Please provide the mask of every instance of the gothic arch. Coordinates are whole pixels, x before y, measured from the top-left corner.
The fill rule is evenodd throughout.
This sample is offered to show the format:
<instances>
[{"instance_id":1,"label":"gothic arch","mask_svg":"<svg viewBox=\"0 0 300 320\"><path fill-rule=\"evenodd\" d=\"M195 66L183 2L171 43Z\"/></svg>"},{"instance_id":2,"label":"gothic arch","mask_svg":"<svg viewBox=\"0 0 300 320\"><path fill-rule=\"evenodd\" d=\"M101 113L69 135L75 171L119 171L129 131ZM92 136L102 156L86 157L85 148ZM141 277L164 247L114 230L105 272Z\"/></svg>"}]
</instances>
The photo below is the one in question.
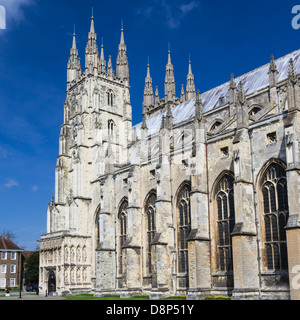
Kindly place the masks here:
<instances>
[{"instance_id":1,"label":"gothic arch","mask_svg":"<svg viewBox=\"0 0 300 320\"><path fill-rule=\"evenodd\" d=\"M156 231L156 203L157 195L155 190L153 188L148 194L145 199L144 204L144 211L146 231L146 237L147 235L145 248L146 250L146 265L147 273L150 274L152 273L152 263L153 265L151 247Z\"/></svg>"},{"instance_id":2,"label":"gothic arch","mask_svg":"<svg viewBox=\"0 0 300 320\"><path fill-rule=\"evenodd\" d=\"M254 103L256 104L252 104L249 108L248 110L250 111L248 113L250 117L251 117L255 116L253 115L261 111L264 107L262 105L258 104Z\"/></svg>"},{"instance_id":3,"label":"gothic arch","mask_svg":"<svg viewBox=\"0 0 300 320\"><path fill-rule=\"evenodd\" d=\"M177 206L177 202L180 191L186 186L188 186L191 191L191 181L189 180L184 180L178 187L174 196L174 199L176 199L176 204Z\"/></svg>"},{"instance_id":4,"label":"gothic arch","mask_svg":"<svg viewBox=\"0 0 300 320\"><path fill-rule=\"evenodd\" d=\"M228 170L225 170L221 172L215 180L211 188L210 197L210 202L212 202L215 197L216 193L216 188L219 183L224 177L225 176L229 176L233 178L231 179L234 179L234 175L232 171Z\"/></svg>"},{"instance_id":5,"label":"gothic arch","mask_svg":"<svg viewBox=\"0 0 300 320\"><path fill-rule=\"evenodd\" d=\"M108 125L108 136L114 136L116 133L116 126L115 122L111 119L109 119L107 123Z\"/></svg>"},{"instance_id":6,"label":"gothic arch","mask_svg":"<svg viewBox=\"0 0 300 320\"><path fill-rule=\"evenodd\" d=\"M107 105L109 106L113 106L114 104L114 94L113 90L109 89L107 92Z\"/></svg>"},{"instance_id":7,"label":"gothic arch","mask_svg":"<svg viewBox=\"0 0 300 320\"><path fill-rule=\"evenodd\" d=\"M156 195L157 193L155 189L151 189L146 196L144 200L143 208L145 208L147 203L149 199L152 195Z\"/></svg>"},{"instance_id":8,"label":"gothic arch","mask_svg":"<svg viewBox=\"0 0 300 320\"><path fill-rule=\"evenodd\" d=\"M190 181L184 181L177 190L176 195L176 201L177 223L177 239L178 269L179 273L185 275L185 287L188 289L189 285L188 278L189 280L188 257L188 237L190 233L191 229L191 218L190 199L191 185Z\"/></svg>"},{"instance_id":9,"label":"gothic arch","mask_svg":"<svg viewBox=\"0 0 300 320\"><path fill-rule=\"evenodd\" d=\"M255 182L255 186L257 190L260 186L259 185L262 178L264 174L270 165L275 164L277 164L281 166L286 170L287 166L285 162L279 158L272 158L268 160L262 165L262 166L256 177Z\"/></svg>"},{"instance_id":10,"label":"gothic arch","mask_svg":"<svg viewBox=\"0 0 300 320\"><path fill-rule=\"evenodd\" d=\"M214 119L209 126L209 128L208 132L211 133L215 132L218 127L222 127L220 126L225 122L222 119L218 118L216 119Z\"/></svg>"},{"instance_id":11,"label":"gothic arch","mask_svg":"<svg viewBox=\"0 0 300 320\"><path fill-rule=\"evenodd\" d=\"M119 204L118 208L117 219L118 223L117 224L117 232L118 238L117 242L118 256L118 271L119 275L123 275L124 271L124 260L125 258L123 252L123 245L125 244L127 237L127 225L128 227L127 214L128 200L125 196Z\"/></svg>"},{"instance_id":12,"label":"gothic arch","mask_svg":"<svg viewBox=\"0 0 300 320\"><path fill-rule=\"evenodd\" d=\"M234 179L233 175L228 172L223 172L217 179L213 191L213 199L214 201L213 206L214 210L213 215L213 226L215 242L215 249L216 257L215 261L217 270L221 272L233 272L232 245L231 234L235 224L234 194Z\"/></svg>"},{"instance_id":13,"label":"gothic arch","mask_svg":"<svg viewBox=\"0 0 300 320\"><path fill-rule=\"evenodd\" d=\"M259 211L260 225L262 248L262 264L265 270L281 271L288 269L288 263L286 237L286 233L285 229L289 215L286 170L284 162L278 159L272 159L264 165L259 174L257 186L259 199L258 203Z\"/></svg>"},{"instance_id":14,"label":"gothic arch","mask_svg":"<svg viewBox=\"0 0 300 320\"><path fill-rule=\"evenodd\" d=\"M96 209L94 215L94 220L93 218L94 223L95 241L96 249L99 246L100 242L100 216L101 204L99 204Z\"/></svg>"}]
</instances>

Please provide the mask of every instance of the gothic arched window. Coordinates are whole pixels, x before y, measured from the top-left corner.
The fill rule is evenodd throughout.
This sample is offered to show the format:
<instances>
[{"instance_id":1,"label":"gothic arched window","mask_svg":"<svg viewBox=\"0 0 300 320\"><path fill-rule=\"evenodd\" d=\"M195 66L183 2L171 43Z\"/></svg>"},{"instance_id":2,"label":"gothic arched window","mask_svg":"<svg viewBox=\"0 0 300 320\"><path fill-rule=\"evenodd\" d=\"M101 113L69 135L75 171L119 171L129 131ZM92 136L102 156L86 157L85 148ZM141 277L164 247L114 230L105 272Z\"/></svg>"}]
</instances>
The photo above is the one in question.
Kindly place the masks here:
<instances>
[{"instance_id":1,"label":"gothic arched window","mask_svg":"<svg viewBox=\"0 0 300 320\"><path fill-rule=\"evenodd\" d=\"M114 122L113 120L109 120L108 123L108 134L109 136L113 136L114 134Z\"/></svg>"},{"instance_id":2,"label":"gothic arched window","mask_svg":"<svg viewBox=\"0 0 300 320\"><path fill-rule=\"evenodd\" d=\"M218 234L218 245L219 267L219 271L233 271L232 256L232 243L230 234L232 233L234 227L235 221L234 202L233 179L230 175L225 175L220 181L217 186L216 193L217 210L218 214L217 220Z\"/></svg>"},{"instance_id":3,"label":"gothic arched window","mask_svg":"<svg viewBox=\"0 0 300 320\"><path fill-rule=\"evenodd\" d=\"M96 237L95 238L96 242L96 246L97 248L100 243L100 208L97 208L97 211L95 219L95 233Z\"/></svg>"},{"instance_id":4,"label":"gothic arched window","mask_svg":"<svg viewBox=\"0 0 300 320\"><path fill-rule=\"evenodd\" d=\"M288 266L286 239L286 234L285 227L289 216L288 207L287 185L285 169L280 164L272 164L267 169L262 178L262 185L263 207L264 213L263 217L264 221L265 237L266 266L268 270L287 270Z\"/></svg>"},{"instance_id":5,"label":"gothic arched window","mask_svg":"<svg viewBox=\"0 0 300 320\"><path fill-rule=\"evenodd\" d=\"M177 205L179 210L178 239L179 257L178 255L179 269L179 273L188 273L188 237L191 230L191 225L190 202L190 186L186 184L182 188L178 195Z\"/></svg>"},{"instance_id":6,"label":"gothic arched window","mask_svg":"<svg viewBox=\"0 0 300 320\"><path fill-rule=\"evenodd\" d=\"M127 200L125 200L121 203L118 214L119 226L119 273L123 275L123 266L124 262L123 251L123 247L127 238L127 210L128 204Z\"/></svg>"},{"instance_id":7,"label":"gothic arched window","mask_svg":"<svg viewBox=\"0 0 300 320\"><path fill-rule=\"evenodd\" d=\"M215 121L213 125L211 127L209 131L211 133L215 132L222 124L222 122L220 121Z\"/></svg>"},{"instance_id":8,"label":"gothic arched window","mask_svg":"<svg viewBox=\"0 0 300 320\"><path fill-rule=\"evenodd\" d=\"M155 193L152 193L148 198L147 202L146 203L145 210L147 217L147 264L148 272L152 274L152 261L151 248L151 244L154 238L156 230L156 226L155 215L156 211L155 204L157 197Z\"/></svg>"},{"instance_id":9,"label":"gothic arched window","mask_svg":"<svg viewBox=\"0 0 300 320\"><path fill-rule=\"evenodd\" d=\"M107 94L107 102L109 106L113 106L113 92L112 91L108 91Z\"/></svg>"}]
</instances>

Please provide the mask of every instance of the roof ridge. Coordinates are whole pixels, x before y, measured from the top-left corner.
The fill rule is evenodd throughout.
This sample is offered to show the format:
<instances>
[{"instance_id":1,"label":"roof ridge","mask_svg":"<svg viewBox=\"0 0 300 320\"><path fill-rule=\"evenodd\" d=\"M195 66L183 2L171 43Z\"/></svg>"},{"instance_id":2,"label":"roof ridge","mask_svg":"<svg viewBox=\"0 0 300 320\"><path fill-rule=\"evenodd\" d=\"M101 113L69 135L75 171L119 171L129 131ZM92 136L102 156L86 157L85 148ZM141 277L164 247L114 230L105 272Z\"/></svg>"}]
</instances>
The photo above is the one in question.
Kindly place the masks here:
<instances>
[{"instance_id":1,"label":"roof ridge","mask_svg":"<svg viewBox=\"0 0 300 320\"><path fill-rule=\"evenodd\" d=\"M256 71L261 69L264 68L270 64L270 62L263 65L245 73L241 75L234 79L237 80L252 73L256 72ZM274 60L275 62L275 63L281 60L286 59L286 57L287 57L296 53L296 52L300 52L300 49L297 49L292 52L278 58ZM230 80L226 82L208 90L202 93L201 95L203 95L209 92L217 89L224 86L229 83L230 83Z\"/></svg>"}]
</instances>

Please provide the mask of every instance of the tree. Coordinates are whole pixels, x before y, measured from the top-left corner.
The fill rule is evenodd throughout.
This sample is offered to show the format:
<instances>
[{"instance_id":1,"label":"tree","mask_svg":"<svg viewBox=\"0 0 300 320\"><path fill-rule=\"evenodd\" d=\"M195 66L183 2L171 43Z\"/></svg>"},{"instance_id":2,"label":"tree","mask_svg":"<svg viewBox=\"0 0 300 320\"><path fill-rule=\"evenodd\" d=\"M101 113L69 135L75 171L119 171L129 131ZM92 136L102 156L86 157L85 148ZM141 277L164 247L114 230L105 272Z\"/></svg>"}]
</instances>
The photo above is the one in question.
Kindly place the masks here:
<instances>
[{"instance_id":1,"label":"tree","mask_svg":"<svg viewBox=\"0 0 300 320\"><path fill-rule=\"evenodd\" d=\"M9 230L2 230L4 231L0 232L0 236L6 237L8 239L12 241L14 241L16 238L15 234L11 231Z\"/></svg>"},{"instance_id":2,"label":"tree","mask_svg":"<svg viewBox=\"0 0 300 320\"><path fill-rule=\"evenodd\" d=\"M39 251L35 251L29 256L25 259L24 268L24 276L26 284L33 283L38 283L39 279Z\"/></svg>"}]
</instances>

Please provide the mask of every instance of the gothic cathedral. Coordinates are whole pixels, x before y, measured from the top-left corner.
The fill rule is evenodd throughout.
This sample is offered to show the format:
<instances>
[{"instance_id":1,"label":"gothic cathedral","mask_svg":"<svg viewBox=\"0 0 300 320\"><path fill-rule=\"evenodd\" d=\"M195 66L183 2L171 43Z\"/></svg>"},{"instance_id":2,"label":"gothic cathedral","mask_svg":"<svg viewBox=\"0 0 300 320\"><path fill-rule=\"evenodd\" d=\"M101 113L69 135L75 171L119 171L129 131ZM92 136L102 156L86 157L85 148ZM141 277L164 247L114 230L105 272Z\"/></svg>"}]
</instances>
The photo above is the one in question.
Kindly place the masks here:
<instances>
[{"instance_id":1,"label":"gothic cathedral","mask_svg":"<svg viewBox=\"0 0 300 320\"><path fill-rule=\"evenodd\" d=\"M300 299L298 276L300 269L300 158L300 49L276 60L272 55L270 63L237 78L232 75L228 82L205 93L196 92L191 62L189 62L186 88L182 85L180 96L176 97L174 70L169 49L166 70L164 97L159 96L158 88L153 88L149 64L147 68L142 112L143 122L133 126L130 98L129 66L123 28L120 41L115 71L110 56L106 62L103 45L98 50L93 16L85 52L85 69L82 71L74 34L67 70L67 95L64 107L64 118L59 138L59 151L55 173L55 194L47 209L47 233L40 238L40 293L58 295L93 292L97 295L117 294L126 297L145 293L153 299L168 296L185 295L192 300L214 295L230 296L234 299Z\"/></svg>"}]
</instances>

